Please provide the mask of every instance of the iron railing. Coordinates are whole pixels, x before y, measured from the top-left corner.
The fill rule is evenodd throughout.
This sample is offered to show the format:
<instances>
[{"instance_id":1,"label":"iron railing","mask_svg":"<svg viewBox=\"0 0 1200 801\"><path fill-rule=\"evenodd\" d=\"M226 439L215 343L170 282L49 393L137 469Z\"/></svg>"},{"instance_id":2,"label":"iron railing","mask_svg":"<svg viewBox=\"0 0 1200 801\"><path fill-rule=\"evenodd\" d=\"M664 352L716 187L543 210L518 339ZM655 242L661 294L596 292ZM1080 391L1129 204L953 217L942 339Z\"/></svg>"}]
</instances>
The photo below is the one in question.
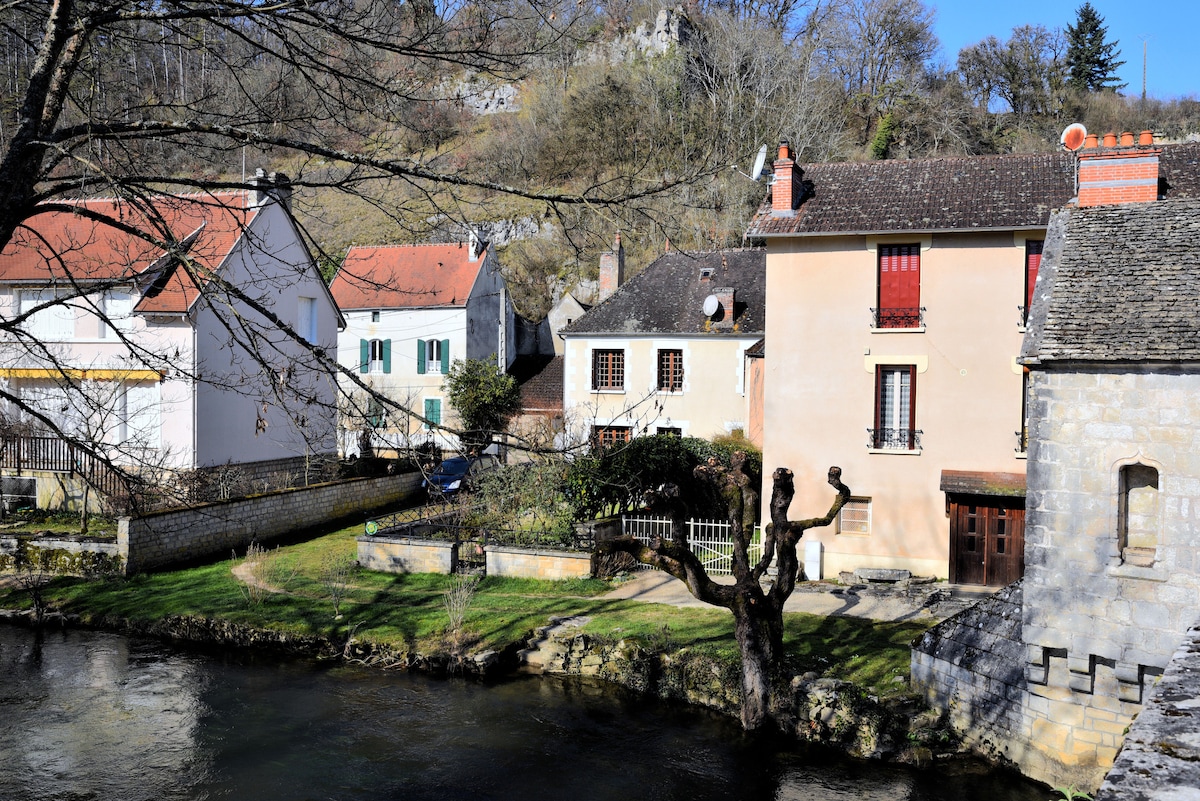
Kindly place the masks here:
<instances>
[{"instance_id":1,"label":"iron railing","mask_svg":"<svg viewBox=\"0 0 1200 801\"><path fill-rule=\"evenodd\" d=\"M903 329L922 328L925 324L924 317L925 307L918 307L914 308L871 308L872 326L877 329Z\"/></svg>"},{"instance_id":2,"label":"iron railing","mask_svg":"<svg viewBox=\"0 0 1200 801\"><path fill-rule=\"evenodd\" d=\"M1024 426L1020 431L1014 432L1017 439L1017 453L1026 453L1028 448L1028 429Z\"/></svg>"},{"instance_id":3,"label":"iron railing","mask_svg":"<svg viewBox=\"0 0 1200 801\"><path fill-rule=\"evenodd\" d=\"M13 436L0 438L0 467L20 471L35 471L58 472L77 475L99 492L110 497L126 496L129 491L126 478L102 460L67 441L52 437Z\"/></svg>"},{"instance_id":4,"label":"iron railing","mask_svg":"<svg viewBox=\"0 0 1200 801\"><path fill-rule=\"evenodd\" d=\"M874 450L913 450L920 449L921 445L920 441L923 431L915 429L899 428L881 428L877 429L867 429L868 437L868 448Z\"/></svg>"}]
</instances>

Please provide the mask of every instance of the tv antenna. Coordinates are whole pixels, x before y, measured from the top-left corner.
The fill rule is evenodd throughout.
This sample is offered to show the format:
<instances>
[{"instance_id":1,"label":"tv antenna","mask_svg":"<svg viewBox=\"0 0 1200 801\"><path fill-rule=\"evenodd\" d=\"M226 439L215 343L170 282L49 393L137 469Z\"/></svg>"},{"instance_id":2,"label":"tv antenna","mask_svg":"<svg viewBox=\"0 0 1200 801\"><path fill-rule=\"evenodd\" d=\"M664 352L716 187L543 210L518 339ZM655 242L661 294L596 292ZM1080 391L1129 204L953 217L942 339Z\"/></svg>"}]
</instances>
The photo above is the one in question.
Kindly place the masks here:
<instances>
[{"instance_id":1,"label":"tv antenna","mask_svg":"<svg viewBox=\"0 0 1200 801\"><path fill-rule=\"evenodd\" d=\"M764 174L764 167L768 150L768 145L763 144L758 151L751 173L747 174L739 169L736 164L731 164L730 169L748 178L753 181L758 181Z\"/></svg>"}]
</instances>

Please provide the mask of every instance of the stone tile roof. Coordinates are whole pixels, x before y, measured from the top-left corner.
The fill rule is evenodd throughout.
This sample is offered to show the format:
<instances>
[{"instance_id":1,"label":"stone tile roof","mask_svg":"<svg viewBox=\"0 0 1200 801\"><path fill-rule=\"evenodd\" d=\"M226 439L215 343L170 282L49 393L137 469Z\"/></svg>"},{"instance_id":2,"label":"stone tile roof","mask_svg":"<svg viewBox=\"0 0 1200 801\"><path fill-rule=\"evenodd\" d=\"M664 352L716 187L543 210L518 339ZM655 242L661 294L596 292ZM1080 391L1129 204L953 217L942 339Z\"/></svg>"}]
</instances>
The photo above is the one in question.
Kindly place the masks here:
<instances>
[{"instance_id":1,"label":"stone tile roof","mask_svg":"<svg viewBox=\"0 0 1200 801\"><path fill-rule=\"evenodd\" d=\"M339 308L346 310L438 307L465 307L479 273L485 264L486 250L474 260L470 259L470 245L463 243L375 246L359 246L350 248L330 287Z\"/></svg>"},{"instance_id":2,"label":"stone tile roof","mask_svg":"<svg viewBox=\"0 0 1200 801\"><path fill-rule=\"evenodd\" d=\"M246 191L174 196L151 196L136 202L123 199L94 199L65 203L81 210L48 209L28 219L0 254L0 281L37 283L139 280L148 284L136 308L139 313L186 313L201 293L204 286L242 238L245 229L257 212ZM100 221L105 218L119 221L160 241L174 240L187 255L193 269L186 270L159 245Z\"/></svg>"},{"instance_id":3,"label":"stone tile roof","mask_svg":"<svg viewBox=\"0 0 1200 801\"><path fill-rule=\"evenodd\" d=\"M1075 195L1074 156L1064 153L1030 154L802 165L801 181L806 195L792 216L772 214L769 196L748 225L747 236L813 235L888 232L1040 228L1046 225L1050 211L1068 203ZM1160 160L1160 191L1167 197L1200 196L1200 143L1163 145Z\"/></svg>"},{"instance_id":4,"label":"stone tile roof","mask_svg":"<svg viewBox=\"0 0 1200 801\"><path fill-rule=\"evenodd\" d=\"M745 249L697 253L676 252L663 255L623 284L613 295L564 328L560 333L567 335L606 333L631 334L706 334L715 336L730 335L763 334L765 323L765 250ZM721 287L734 287L734 323L731 329L714 329L703 311L704 299ZM707 281L701 277L702 270L712 271Z\"/></svg>"},{"instance_id":5,"label":"stone tile roof","mask_svg":"<svg viewBox=\"0 0 1200 801\"><path fill-rule=\"evenodd\" d=\"M563 408L563 356L538 355L536 356L519 356L514 362L509 371L520 384L521 408L524 413L534 413L561 412Z\"/></svg>"},{"instance_id":6,"label":"stone tile roof","mask_svg":"<svg viewBox=\"0 0 1200 801\"><path fill-rule=\"evenodd\" d=\"M1022 354L1027 364L1060 361L1108 362L1167 362L1200 361L1200 271L1197 267L1197 244L1200 240L1200 197L1182 197L1154 202L1064 210L1056 214L1048 232Z\"/></svg>"},{"instance_id":7,"label":"stone tile roof","mask_svg":"<svg viewBox=\"0 0 1200 801\"><path fill-rule=\"evenodd\" d=\"M943 492L975 495L1024 497L1026 493L1026 475L1018 473L942 470L939 490Z\"/></svg>"}]
</instances>

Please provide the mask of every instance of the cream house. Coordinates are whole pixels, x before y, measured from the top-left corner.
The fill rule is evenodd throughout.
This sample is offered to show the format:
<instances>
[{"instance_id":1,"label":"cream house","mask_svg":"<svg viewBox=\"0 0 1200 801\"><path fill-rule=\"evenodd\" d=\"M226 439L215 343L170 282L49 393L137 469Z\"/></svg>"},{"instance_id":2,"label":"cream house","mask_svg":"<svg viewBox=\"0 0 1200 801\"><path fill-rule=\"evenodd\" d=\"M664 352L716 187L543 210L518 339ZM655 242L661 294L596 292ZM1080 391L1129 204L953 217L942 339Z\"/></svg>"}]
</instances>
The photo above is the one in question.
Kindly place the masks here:
<instances>
[{"instance_id":1,"label":"cream house","mask_svg":"<svg viewBox=\"0 0 1200 801\"><path fill-rule=\"evenodd\" d=\"M627 282L622 282L623 254L619 242L601 261L601 302L560 332L564 342L563 379L564 420L570 435L577 441L589 438L605 444L644 434L666 433L705 438L747 429L745 351L762 337L764 318L764 252L760 250L730 250L696 254L679 252L663 255Z\"/></svg>"},{"instance_id":2,"label":"cream house","mask_svg":"<svg viewBox=\"0 0 1200 801\"><path fill-rule=\"evenodd\" d=\"M330 288L348 322L338 341L338 362L353 373L362 385L387 398L393 405L381 404L353 382L342 380L345 393L340 423L343 453L357 453L361 436L369 436L372 446L394 451L430 441L447 448L458 448L457 438L438 427L455 425L445 399L442 380L455 360L476 359L493 361L501 372L507 370L515 358L514 313L493 251L474 237L464 243L351 247Z\"/></svg>"}]
</instances>

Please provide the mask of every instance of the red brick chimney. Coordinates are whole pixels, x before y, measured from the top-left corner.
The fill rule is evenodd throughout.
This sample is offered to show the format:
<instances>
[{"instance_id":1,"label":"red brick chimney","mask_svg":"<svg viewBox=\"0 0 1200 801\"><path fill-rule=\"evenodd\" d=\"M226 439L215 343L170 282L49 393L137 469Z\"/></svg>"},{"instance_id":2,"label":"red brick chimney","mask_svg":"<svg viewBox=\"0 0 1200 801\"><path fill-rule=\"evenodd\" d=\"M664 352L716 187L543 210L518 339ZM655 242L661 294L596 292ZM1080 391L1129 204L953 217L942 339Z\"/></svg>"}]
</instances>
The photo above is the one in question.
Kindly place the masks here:
<instances>
[{"instance_id":1,"label":"red brick chimney","mask_svg":"<svg viewBox=\"0 0 1200 801\"><path fill-rule=\"evenodd\" d=\"M786 140L781 140L778 152L778 158L773 163L774 176L771 190L772 194L772 212L777 213L791 214L795 210L799 196L800 171L795 164L789 144Z\"/></svg>"},{"instance_id":2,"label":"red brick chimney","mask_svg":"<svg viewBox=\"0 0 1200 801\"><path fill-rule=\"evenodd\" d=\"M602 302L612 295L623 282L625 261L623 248L619 231L615 236L612 251L601 253L599 267L599 281L598 302Z\"/></svg>"},{"instance_id":3,"label":"red brick chimney","mask_svg":"<svg viewBox=\"0 0 1200 801\"><path fill-rule=\"evenodd\" d=\"M734 322L735 287L717 287L712 290L712 294L717 298L719 305L718 310L711 317L711 329L732 329Z\"/></svg>"},{"instance_id":4,"label":"red brick chimney","mask_svg":"<svg viewBox=\"0 0 1200 801\"><path fill-rule=\"evenodd\" d=\"M1078 203L1079 207L1153 201L1158 199L1160 148L1154 147L1152 131L1142 131L1135 145L1133 133L1125 132L1119 136L1110 132L1103 137L1103 147L1099 146L1095 137L1089 135L1078 155Z\"/></svg>"}]
</instances>

